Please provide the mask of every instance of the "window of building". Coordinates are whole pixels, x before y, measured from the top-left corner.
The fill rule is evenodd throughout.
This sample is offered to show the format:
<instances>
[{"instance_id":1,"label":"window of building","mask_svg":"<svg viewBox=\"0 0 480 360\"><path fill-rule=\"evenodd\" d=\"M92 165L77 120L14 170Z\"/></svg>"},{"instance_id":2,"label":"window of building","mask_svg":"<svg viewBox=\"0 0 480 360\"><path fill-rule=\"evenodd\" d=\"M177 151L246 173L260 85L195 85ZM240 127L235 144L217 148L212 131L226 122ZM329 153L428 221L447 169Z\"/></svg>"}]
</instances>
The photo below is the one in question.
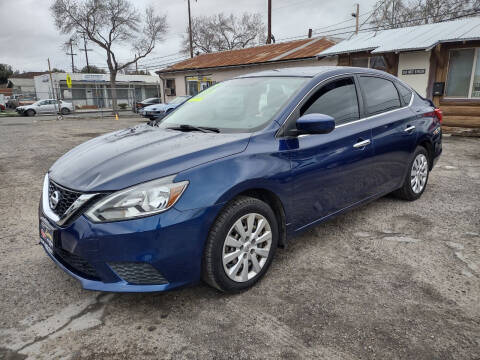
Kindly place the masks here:
<instances>
[{"instance_id":1,"label":"window of building","mask_svg":"<svg viewBox=\"0 0 480 360\"><path fill-rule=\"evenodd\" d=\"M209 87L214 84L215 84L215 82L211 80L211 77L205 76L188 76L190 77L186 77L187 89L187 95L189 95L193 96L197 94L201 91Z\"/></svg>"},{"instance_id":2,"label":"window of building","mask_svg":"<svg viewBox=\"0 0 480 360\"><path fill-rule=\"evenodd\" d=\"M356 67L371 68L384 71L387 71L387 68L385 60L383 56L372 56L368 57L353 57L351 61L352 65L352 66Z\"/></svg>"},{"instance_id":3,"label":"window of building","mask_svg":"<svg viewBox=\"0 0 480 360\"><path fill-rule=\"evenodd\" d=\"M393 83L388 80L380 78L368 76L360 76L360 85L362 88L366 103L367 111L370 115L376 114L397 108L401 106L398 93Z\"/></svg>"},{"instance_id":4,"label":"window of building","mask_svg":"<svg viewBox=\"0 0 480 360\"><path fill-rule=\"evenodd\" d=\"M145 98L159 98L159 90L157 86L145 86Z\"/></svg>"},{"instance_id":5,"label":"window of building","mask_svg":"<svg viewBox=\"0 0 480 360\"><path fill-rule=\"evenodd\" d=\"M358 99L354 82L352 78L345 78L339 80L333 81L325 85L306 102L302 107L301 114L318 113L332 116L335 120L336 125L344 124L359 119Z\"/></svg>"},{"instance_id":6,"label":"window of building","mask_svg":"<svg viewBox=\"0 0 480 360\"><path fill-rule=\"evenodd\" d=\"M176 90L175 83L175 79L166 79L166 84L165 95L170 96L176 96Z\"/></svg>"},{"instance_id":7,"label":"window of building","mask_svg":"<svg viewBox=\"0 0 480 360\"><path fill-rule=\"evenodd\" d=\"M467 49L459 49L450 51L446 88L446 96L450 97L465 98L480 98L480 49L469 48Z\"/></svg>"}]
</instances>

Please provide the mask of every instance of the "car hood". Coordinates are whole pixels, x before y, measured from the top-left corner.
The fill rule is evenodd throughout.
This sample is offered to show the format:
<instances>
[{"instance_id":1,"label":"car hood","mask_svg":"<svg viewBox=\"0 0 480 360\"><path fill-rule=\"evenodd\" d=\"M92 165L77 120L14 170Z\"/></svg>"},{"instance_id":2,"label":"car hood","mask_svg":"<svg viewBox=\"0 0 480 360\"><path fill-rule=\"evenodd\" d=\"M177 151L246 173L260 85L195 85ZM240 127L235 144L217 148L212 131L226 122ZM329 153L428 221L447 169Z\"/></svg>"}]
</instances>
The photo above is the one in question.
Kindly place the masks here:
<instances>
[{"instance_id":1,"label":"car hood","mask_svg":"<svg viewBox=\"0 0 480 360\"><path fill-rule=\"evenodd\" d=\"M144 107L145 112L146 111L165 111L168 107L168 105L166 104L153 104L155 105L151 105Z\"/></svg>"},{"instance_id":2,"label":"car hood","mask_svg":"<svg viewBox=\"0 0 480 360\"><path fill-rule=\"evenodd\" d=\"M50 178L58 184L74 190L85 192L110 191L125 188L133 185L173 174L204 163L244 151L251 135L246 133L237 134L190 132L181 132L176 130L162 129L146 125L140 125L134 127L103 135L81 144L67 153L55 162L49 171Z\"/></svg>"}]
</instances>

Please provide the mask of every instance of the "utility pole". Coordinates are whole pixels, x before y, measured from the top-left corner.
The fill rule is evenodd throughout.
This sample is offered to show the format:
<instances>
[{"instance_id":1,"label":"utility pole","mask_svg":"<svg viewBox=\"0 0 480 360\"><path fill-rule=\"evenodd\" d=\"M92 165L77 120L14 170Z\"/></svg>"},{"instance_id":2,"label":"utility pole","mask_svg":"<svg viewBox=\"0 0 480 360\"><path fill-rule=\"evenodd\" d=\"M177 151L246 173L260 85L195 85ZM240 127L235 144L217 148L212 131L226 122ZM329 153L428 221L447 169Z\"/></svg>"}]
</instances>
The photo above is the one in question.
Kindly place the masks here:
<instances>
[{"instance_id":1,"label":"utility pole","mask_svg":"<svg viewBox=\"0 0 480 360\"><path fill-rule=\"evenodd\" d=\"M135 69L135 74L138 75L138 61L139 60L135 61L135 67L136 71ZM135 54L135 59L137 56L137 54Z\"/></svg>"},{"instance_id":2,"label":"utility pole","mask_svg":"<svg viewBox=\"0 0 480 360\"><path fill-rule=\"evenodd\" d=\"M267 40L267 44L271 44L272 39L271 24L271 20L272 4L272 0L268 0L268 29Z\"/></svg>"},{"instance_id":3,"label":"utility pole","mask_svg":"<svg viewBox=\"0 0 480 360\"><path fill-rule=\"evenodd\" d=\"M192 35L192 30L191 19L191 15L190 0L188 0L188 8L189 26L189 35L190 53L190 57L193 58L193 52Z\"/></svg>"},{"instance_id":4,"label":"utility pole","mask_svg":"<svg viewBox=\"0 0 480 360\"><path fill-rule=\"evenodd\" d=\"M392 17L391 21L392 23L392 27L395 27L395 0L392 0Z\"/></svg>"},{"instance_id":5,"label":"utility pole","mask_svg":"<svg viewBox=\"0 0 480 360\"><path fill-rule=\"evenodd\" d=\"M87 42L86 37L84 32L83 36L84 44L84 49L78 49L85 52L86 60L87 72L90 73L89 63L88 58L88 51L92 51L92 49L87 49Z\"/></svg>"},{"instance_id":6,"label":"utility pole","mask_svg":"<svg viewBox=\"0 0 480 360\"><path fill-rule=\"evenodd\" d=\"M52 91L52 97L54 97L56 101L55 102L55 112L58 113L57 106L58 99L55 93L55 89L54 87L52 75L51 71L51 67L49 58L47 59L48 63L48 68L50 80Z\"/></svg>"},{"instance_id":7,"label":"utility pole","mask_svg":"<svg viewBox=\"0 0 480 360\"><path fill-rule=\"evenodd\" d=\"M356 10L355 14L351 14L355 17L356 21L356 28L355 33L358 34L359 28L359 5L357 2L356 6Z\"/></svg>"},{"instance_id":8,"label":"utility pole","mask_svg":"<svg viewBox=\"0 0 480 360\"><path fill-rule=\"evenodd\" d=\"M74 64L74 55L78 55L73 53L73 40L71 37L70 40L64 44L71 46L70 47L70 53L67 52L66 54L71 56L72 69L72 73L76 72L75 71Z\"/></svg>"}]
</instances>

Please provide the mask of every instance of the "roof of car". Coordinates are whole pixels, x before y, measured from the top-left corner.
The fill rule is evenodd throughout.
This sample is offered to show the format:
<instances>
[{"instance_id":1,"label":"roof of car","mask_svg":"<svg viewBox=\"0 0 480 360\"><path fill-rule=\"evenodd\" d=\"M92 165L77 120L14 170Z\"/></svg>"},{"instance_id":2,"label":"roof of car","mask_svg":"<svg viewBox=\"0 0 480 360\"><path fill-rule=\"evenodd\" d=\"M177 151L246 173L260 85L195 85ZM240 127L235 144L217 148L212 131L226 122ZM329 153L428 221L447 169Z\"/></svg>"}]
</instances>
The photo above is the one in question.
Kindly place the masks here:
<instances>
[{"instance_id":1,"label":"roof of car","mask_svg":"<svg viewBox=\"0 0 480 360\"><path fill-rule=\"evenodd\" d=\"M387 76L392 76L385 72L373 69L355 67L335 66L313 66L309 67L289 67L250 73L239 76L236 78L255 77L271 77L275 76L308 77L315 77L321 75L332 75L354 73L363 73Z\"/></svg>"}]
</instances>

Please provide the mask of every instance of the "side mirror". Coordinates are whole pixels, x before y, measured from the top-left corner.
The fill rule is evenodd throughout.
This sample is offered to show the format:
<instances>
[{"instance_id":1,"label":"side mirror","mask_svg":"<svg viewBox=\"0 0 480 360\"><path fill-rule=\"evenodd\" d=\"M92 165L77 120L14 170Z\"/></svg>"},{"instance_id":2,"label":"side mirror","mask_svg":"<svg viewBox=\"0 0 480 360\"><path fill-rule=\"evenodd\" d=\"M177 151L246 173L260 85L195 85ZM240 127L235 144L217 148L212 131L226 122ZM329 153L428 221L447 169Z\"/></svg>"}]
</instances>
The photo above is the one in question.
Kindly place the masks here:
<instances>
[{"instance_id":1,"label":"side mirror","mask_svg":"<svg viewBox=\"0 0 480 360\"><path fill-rule=\"evenodd\" d=\"M299 135L302 134L324 134L329 133L334 130L335 126L334 118L328 115L316 113L309 113L311 114L306 114L297 119L296 123L296 127Z\"/></svg>"}]
</instances>

